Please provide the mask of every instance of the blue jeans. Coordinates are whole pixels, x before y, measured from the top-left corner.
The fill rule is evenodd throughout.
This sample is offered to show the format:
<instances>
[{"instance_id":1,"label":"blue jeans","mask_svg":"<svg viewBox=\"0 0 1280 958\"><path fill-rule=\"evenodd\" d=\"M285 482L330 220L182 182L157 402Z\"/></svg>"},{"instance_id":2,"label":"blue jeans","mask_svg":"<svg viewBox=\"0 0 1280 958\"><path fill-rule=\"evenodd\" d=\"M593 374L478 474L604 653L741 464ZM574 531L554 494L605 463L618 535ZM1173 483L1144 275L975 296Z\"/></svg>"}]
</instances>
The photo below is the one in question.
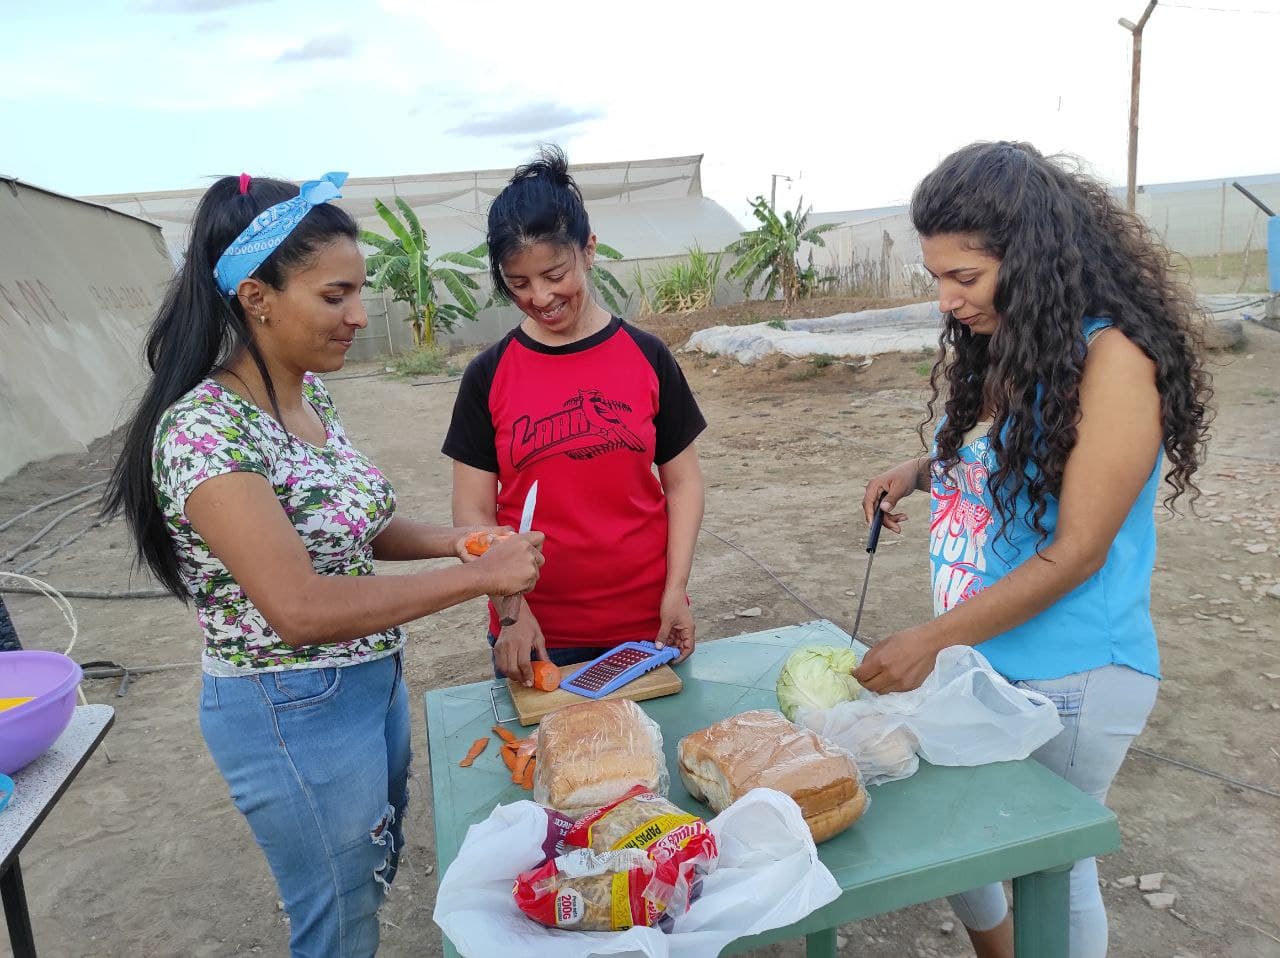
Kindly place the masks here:
<instances>
[{"instance_id":1,"label":"blue jeans","mask_svg":"<svg viewBox=\"0 0 1280 958\"><path fill-rule=\"evenodd\" d=\"M379 939L378 909L394 877L402 845L410 750L408 695L402 676L401 654L339 668L294 669L234 677L204 676L199 721L209 750L270 865L291 924L290 950L293 958L353 958L374 955Z\"/></svg>"},{"instance_id":2,"label":"blue jeans","mask_svg":"<svg viewBox=\"0 0 1280 958\"><path fill-rule=\"evenodd\" d=\"M552 648L547 650L549 661L558 666L563 666L587 662L607 652L613 646L602 646L598 647L570 647ZM496 667L496 659L491 651L491 658L495 679L501 680L506 677ZM490 633L486 637L491 650L497 641L497 637Z\"/></svg>"},{"instance_id":3,"label":"blue jeans","mask_svg":"<svg viewBox=\"0 0 1280 958\"><path fill-rule=\"evenodd\" d=\"M1043 693L1056 703L1064 728L1056 737L1033 753L1032 757L1101 803L1105 803L1107 793L1133 739L1142 731L1156 698L1159 680L1123 666L1110 665L1056 679L1023 681L1013 684ZM1097 877L1096 860L1092 858L1076 862L1070 873L1070 931L1069 954L1072 958L1103 958L1107 952L1107 919ZM957 917L969 928L985 931L1000 924L1008 910L1002 884L996 883L949 897Z\"/></svg>"}]
</instances>

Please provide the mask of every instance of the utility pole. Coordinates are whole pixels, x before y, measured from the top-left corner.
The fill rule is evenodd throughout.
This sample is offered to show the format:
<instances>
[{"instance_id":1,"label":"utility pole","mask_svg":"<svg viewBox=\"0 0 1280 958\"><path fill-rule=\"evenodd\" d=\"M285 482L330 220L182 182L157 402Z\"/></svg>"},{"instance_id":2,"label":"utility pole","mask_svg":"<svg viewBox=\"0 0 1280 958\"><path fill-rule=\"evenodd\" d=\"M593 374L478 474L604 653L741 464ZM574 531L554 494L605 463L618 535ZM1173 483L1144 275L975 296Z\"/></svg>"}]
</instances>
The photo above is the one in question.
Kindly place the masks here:
<instances>
[{"instance_id":1,"label":"utility pole","mask_svg":"<svg viewBox=\"0 0 1280 958\"><path fill-rule=\"evenodd\" d=\"M776 211L776 184L779 179L782 179L789 183L793 182L792 177L782 174L771 174L771 186L770 209ZM1153 4L1156 1L1152 0Z\"/></svg>"},{"instance_id":2,"label":"utility pole","mask_svg":"<svg viewBox=\"0 0 1280 958\"><path fill-rule=\"evenodd\" d=\"M1132 212L1136 210L1136 175L1140 78L1142 35L1143 29L1159 0L1151 0L1136 25L1124 17L1117 22L1132 33L1132 53L1131 94L1129 128L1128 154L1127 209Z\"/></svg>"}]
</instances>

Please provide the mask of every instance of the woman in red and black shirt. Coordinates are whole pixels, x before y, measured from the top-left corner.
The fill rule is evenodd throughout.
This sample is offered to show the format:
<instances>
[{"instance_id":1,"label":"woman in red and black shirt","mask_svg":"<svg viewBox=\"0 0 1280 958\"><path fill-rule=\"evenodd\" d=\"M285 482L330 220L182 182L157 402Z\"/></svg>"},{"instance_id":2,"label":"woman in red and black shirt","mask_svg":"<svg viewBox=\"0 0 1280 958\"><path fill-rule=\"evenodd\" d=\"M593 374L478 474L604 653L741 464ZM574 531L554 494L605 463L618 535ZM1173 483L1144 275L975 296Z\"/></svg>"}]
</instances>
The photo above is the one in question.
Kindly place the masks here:
<instances>
[{"instance_id":1,"label":"woman in red and black shirt","mask_svg":"<svg viewBox=\"0 0 1280 958\"><path fill-rule=\"evenodd\" d=\"M592 297L589 276L597 246L580 193L559 149L544 149L539 160L519 169L489 209L487 236L494 288L525 314L521 324L471 362L465 371L442 452L453 459L453 516L458 525L517 525L525 495L534 481L540 481L534 526L545 534L545 564L537 587L523 597L516 624L501 628L492 602L488 630L497 672L531 684L530 657L543 657L560 665L587 660L620 643L641 639L680 647L682 660L693 651L695 630L686 590L703 510L704 486L694 441L706 425L680 368L661 340L614 317Z\"/></svg>"}]
</instances>

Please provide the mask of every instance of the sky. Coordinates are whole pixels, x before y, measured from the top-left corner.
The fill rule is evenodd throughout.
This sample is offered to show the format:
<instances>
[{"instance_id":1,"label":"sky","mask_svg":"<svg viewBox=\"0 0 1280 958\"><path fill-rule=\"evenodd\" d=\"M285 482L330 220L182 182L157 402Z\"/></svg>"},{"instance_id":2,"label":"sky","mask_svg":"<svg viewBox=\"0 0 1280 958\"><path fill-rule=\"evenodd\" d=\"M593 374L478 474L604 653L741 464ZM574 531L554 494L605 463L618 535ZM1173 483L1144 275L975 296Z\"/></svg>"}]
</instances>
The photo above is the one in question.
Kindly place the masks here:
<instances>
[{"instance_id":1,"label":"sky","mask_svg":"<svg viewBox=\"0 0 1280 958\"><path fill-rule=\"evenodd\" d=\"M1027 139L1045 152L1070 151L1104 180L1125 183L1132 37L1116 20L1140 18L1145 0L947 0L797 0L789 4L671 0L586 5L459 0L447 5L420 0L0 0L0 172L71 195L195 188L240 171L303 180L337 168L357 177L513 167L530 157L539 142L556 142L580 164L703 153L703 191L742 219L751 196L768 195L776 173L778 204L834 211L904 203L915 183L951 150L978 139ZM1138 181L1151 183L1280 172L1280 140L1273 109L1280 60L1280 0L1188 0L1158 4L1143 33Z\"/></svg>"}]
</instances>

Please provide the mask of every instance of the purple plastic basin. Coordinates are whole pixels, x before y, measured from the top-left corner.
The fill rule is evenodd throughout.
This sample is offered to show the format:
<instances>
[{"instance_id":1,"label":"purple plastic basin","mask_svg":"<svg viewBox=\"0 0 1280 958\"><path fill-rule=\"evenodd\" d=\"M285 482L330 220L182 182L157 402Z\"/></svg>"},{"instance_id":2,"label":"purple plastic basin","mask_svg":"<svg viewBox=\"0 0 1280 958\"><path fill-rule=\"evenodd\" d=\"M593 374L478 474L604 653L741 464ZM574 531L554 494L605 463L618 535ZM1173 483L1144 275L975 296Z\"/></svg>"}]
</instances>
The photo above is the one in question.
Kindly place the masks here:
<instances>
[{"instance_id":1,"label":"purple plastic basin","mask_svg":"<svg viewBox=\"0 0 1280 958\"><path fill-rule=\"evenodd\" d=\"M82 678L82 669L73 660L59 653L34 650L0 652L0 698L32 697L32 701L0 712L0 773L11 775L41 755L53 744L69 723L75 705L77 688Z\"/></svg>"}]
</instances>

